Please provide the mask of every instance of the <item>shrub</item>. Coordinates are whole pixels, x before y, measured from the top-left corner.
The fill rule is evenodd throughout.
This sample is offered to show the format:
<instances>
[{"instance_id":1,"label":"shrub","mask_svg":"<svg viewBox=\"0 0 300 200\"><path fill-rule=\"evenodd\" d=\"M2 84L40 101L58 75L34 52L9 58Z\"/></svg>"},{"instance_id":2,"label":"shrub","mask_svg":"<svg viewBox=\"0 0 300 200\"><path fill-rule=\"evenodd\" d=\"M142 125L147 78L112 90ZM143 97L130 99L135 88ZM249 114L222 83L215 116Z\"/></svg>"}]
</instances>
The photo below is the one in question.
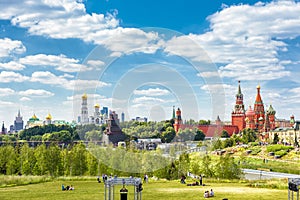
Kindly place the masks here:
<instances>
[{"instance_id":1,"label":"shrub","mask_svg":"<svg viewBox=\"0 0 300 200\"><path fill-rule=\"evenodd\" d=\"M275 156L283 157L283 156L287 154L287 151L285 150L282 150L275 152Z\"/></svg>"},{"instance_id":2,"label":"shrub","mask_svg":"<svg viewBox=\"0 0 300 200\"><path fill-rule=\"evenodd\" d=\"M276 152L282 150L288 151L289 150L293 149L293 147L291 146L286 146L277 144L275 145L271 145L267 146L267 152Z\"/></svg>"}]
</instances>

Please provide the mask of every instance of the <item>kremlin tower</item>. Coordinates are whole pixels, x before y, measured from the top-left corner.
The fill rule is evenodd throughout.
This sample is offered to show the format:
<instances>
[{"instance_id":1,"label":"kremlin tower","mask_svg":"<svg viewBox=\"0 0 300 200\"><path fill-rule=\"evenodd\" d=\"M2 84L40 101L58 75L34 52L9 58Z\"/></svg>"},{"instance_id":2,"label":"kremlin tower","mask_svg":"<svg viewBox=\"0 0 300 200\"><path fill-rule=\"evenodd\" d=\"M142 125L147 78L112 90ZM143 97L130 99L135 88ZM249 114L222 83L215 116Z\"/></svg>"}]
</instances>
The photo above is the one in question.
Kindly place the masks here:
<instances>
[{"instance_id":1,"label":"kremlin tower","mask_svg":"<svg viewBox=\"0 0 300 200\"><path fill-rule=\"evenodd\" d=\"M174 128L177 133L182 124L181 111L179 107L176 112L175 120L174 127Z\"/></svg>"},{"instance_id":2,"label":"kremlin tower","mask_svg":"<svg viewBox=\"0 0 300 200\"><path fill-rule=\"evenodd\" d=\"M238 81L239 85L238 86L238 91L236 95L236 103L234 109L232 113L232 125L234 125L238 127L239 131L243 130L245 127L246 126L245 121L245 111L243 101L243 94L242 94L240 85L240 81Z\"/></svg>"}]
</instances>

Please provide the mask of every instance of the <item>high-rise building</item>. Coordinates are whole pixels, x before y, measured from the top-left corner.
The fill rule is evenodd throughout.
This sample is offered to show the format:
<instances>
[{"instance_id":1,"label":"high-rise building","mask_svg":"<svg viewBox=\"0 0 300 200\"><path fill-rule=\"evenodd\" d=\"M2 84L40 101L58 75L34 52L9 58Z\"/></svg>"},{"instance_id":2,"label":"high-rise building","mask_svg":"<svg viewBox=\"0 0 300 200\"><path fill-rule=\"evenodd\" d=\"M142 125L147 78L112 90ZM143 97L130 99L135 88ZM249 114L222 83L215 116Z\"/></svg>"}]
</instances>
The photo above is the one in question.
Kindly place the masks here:
<instances>
[{"instance_id":1,"label":"high-rise building","mask_svg":"<svg viewBox=\"0 0 300 200\"><path fill-rule=\"evenodd\" d=\"M6 134L6 132L7 134L6 129L4 125L4 121L3 121L1 130L1 134Z\"/></svg>"},{"instance_id":2,"label":"high-rise building","mask_svg":"<svg viewBox=\"0 0 300 200\"><path fill-rule=\"evenodd\" d=\"M121 114L121 122L124 122L125 120L125 113L123 111Z\"/></svg>"},{"instance_id":3,"label":"high-rise building","mask_svg":"<svg viewBox=\"0 0 300 200\"><path fill-rule=\"evenodd\" d=\"M17 132L23 129L24 127L24 122L20 113L20 109L18 112L18 116L17 114L15 121L14 122L14 126L13 128L15 132Z\"/></svg>"}]
</instances>

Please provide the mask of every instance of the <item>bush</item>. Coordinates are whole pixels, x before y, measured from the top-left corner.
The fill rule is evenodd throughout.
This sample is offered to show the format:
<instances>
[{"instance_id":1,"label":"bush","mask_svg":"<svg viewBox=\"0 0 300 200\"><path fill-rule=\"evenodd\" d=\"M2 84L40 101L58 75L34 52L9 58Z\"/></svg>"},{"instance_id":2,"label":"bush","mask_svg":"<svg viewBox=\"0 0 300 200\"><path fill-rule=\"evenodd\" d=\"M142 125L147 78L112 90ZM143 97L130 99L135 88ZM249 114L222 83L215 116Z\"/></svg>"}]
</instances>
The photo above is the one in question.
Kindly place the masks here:
<instances>
[{"instance_id":1,"label":"bush","mask_svg":"<svg viewBox=\"0 0 300 200\"><path fill-rule=\"evenodd\" d=\"M289 150L293 149L293 147L291 146L286 146L277 144L275 145L271 145L267 146L267 152L276 152L282 150L288 151Z\"/></svg>"},{"instance_id":2,"label":"bush","mask_svg":"<svg viewBox=\"0 0 300 200\"><path fill-rule=\"evenodd\" d=\"M285 150L282 150L275 152L275 156L283 157L283 156L287 154L287 151Z\"/></svg>"}]
</instances>

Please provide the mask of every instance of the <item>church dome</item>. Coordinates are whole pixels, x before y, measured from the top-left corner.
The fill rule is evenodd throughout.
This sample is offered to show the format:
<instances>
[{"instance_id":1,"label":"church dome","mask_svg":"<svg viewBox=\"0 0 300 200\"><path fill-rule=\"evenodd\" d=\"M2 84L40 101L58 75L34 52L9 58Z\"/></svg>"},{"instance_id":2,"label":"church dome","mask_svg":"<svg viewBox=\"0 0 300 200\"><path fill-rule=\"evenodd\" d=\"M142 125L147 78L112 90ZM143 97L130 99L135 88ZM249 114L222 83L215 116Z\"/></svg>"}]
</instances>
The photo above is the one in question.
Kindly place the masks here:
<instances>
[{"instance_id":1,"label":"church dome","mask_svg":"<svg viewBox=\"0 0 300 200\"><path fill-rule=\"evenodd\" d=\"M82 99L87 99L87 94L85 92L82 97Z\"/></svg>"},{"instance_id":2,"label":"church dome","mask_svg":"<svg viewBox=\"0 0 300 200\"><path fill-rule=\"evenodd\" d=\"M272 106L273 105L270 105L267 111L267 114L270 115L275 115L276 113L276 112Z\"/></svg>"},{"instance_id":3,"label":"church dome","mask_svg":"<svg viewBox=\"0 0 300 200\"><path fill-rule=\"evenodd\" d=\"M245 114L247 117L252 116L256 115L255 114L255 113L251 107L250 105L249 107Z\"/></svg>"},{"instance_id":4,"label":"church dome","mask_svg":"<svg viewBox=\"0 0 300 200\"><path fill-rule=\"evenodd\" d=\"M258 117L260 118L257 120L262 121L265 119L263 117Z\"/></svg>"},{"instance_id":5,"label":"church dome","mask_svg":"<svg viewBox=\"0 0 300 200\"><path fill-rule=\"evenodd\" d=\"M94 106L96 108L100 108L100 106L97 102Z\"/></svg>"},{"instance_id":6,"label":"church dome","mask_svg":"<svg viewBox=\"0 0 300 200\"><path fill-rule=\"evenodd\" d=\"M52 117L50 113L48 113L47 117L46 115L46 120L52 120Z\"/></svg>"}]
</instances>

